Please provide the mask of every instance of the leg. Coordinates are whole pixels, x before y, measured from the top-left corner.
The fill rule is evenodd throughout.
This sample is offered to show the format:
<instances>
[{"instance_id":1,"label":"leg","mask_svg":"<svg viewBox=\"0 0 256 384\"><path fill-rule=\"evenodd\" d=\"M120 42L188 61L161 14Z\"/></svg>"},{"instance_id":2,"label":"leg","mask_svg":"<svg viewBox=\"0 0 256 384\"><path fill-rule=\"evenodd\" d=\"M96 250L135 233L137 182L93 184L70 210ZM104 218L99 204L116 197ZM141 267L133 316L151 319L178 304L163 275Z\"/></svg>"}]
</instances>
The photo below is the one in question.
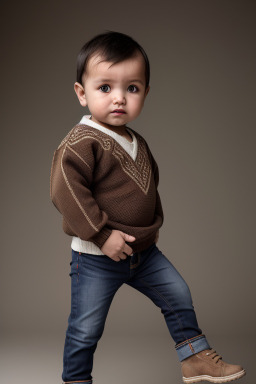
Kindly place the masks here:
<instances>
[{"instance_id":1,"label":"leg","mask_svg":"<svg viewBox=\"0 0 256 384\"><path fill-rule=\"evenodd\" d=\"M165 318L166 323L170 333L176 344L176 348L180 361L198 352L210 347L198 324L191 297L190 291L188 286L180 274L166 257L162 253L155 244L154 246L140 253L140 262L134 270L133 276L126 283L144 294L148 297L160 308Z\"/></svg>"},{"instance_id":2,"label":"leg","mask_svg":"<svg viewBox=\"0 0 256 384\"><path fill-rule=\"evenodd\" d=\"M63 382L67 382L74 383L78 382L91 384L92 380L93 356L104 329L106 319L111 303L116 292L122 284L122 273L117 274L117 263L106 256L100 256L80 253L72 250L71 273L71 312L68 321L63 357L63 369L62 378Z\"/></svg>"},{"instance_id":3,"label":"leg","mask_svg":"<svg viewBox=\"0 0 256 384\"><path fill-rule=\"evenodd\" d=\"M176 348L182 367L183 382L188 383L196 383L205 380L215 383L225 383L239 378L245 375L245 370L239 365L233 365L224 362L221 356L211 349L206 339L198 325L189 289L185 281L171 263L161 252L155 244L146 250L133 256L137 259L136 268L133 269L133 275L126 283L143 293L148 297L159 307L164 315L170 333L176 343Z\"/></svg>"}]
</instances>

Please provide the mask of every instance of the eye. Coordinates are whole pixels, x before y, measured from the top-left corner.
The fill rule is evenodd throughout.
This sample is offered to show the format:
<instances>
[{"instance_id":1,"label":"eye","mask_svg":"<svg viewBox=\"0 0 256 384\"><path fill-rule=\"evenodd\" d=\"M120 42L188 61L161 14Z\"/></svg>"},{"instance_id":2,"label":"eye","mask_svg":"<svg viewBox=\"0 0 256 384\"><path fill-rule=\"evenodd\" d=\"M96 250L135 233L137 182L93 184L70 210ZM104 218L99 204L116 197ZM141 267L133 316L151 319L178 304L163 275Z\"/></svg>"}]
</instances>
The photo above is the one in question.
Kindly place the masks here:
<instances>
[{"instance_id":1,"label":"eye","mask_svg":"<svg viewBox=\"0 0 256 384\"><path fill-rule=\"evenodd\" d=\"M101 89L102 92L106 93L110 91L110 89L109 85L105 84L103 85L98 89Z\"/></svg>"},{"instance_id":2,"label":"eye","mask_svg":"<svg viewBox=\"0 0 256 384\"><path fill-rule=\"evenodd\" d=\"M137 92L138 90L137 86L133 85L130 85L128 88L129 91L133 93Z\"/></svg>"}]
</instances>

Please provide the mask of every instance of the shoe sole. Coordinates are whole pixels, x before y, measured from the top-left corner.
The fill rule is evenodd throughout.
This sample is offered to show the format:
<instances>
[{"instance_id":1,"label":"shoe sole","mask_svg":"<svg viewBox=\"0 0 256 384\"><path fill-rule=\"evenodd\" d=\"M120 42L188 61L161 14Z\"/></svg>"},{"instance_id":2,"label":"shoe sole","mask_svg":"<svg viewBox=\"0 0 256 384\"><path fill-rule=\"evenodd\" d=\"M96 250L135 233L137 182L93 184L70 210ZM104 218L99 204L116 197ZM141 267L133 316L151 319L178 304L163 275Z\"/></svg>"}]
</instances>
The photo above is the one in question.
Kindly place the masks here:
<instances>
[{"instance_id":1,"label":"shoe sole","mask_svg":"<svg viewBox=\"0 0 256 384\"><path fill-rule=\"evenodd\" d=\"M196 383L202 381L208 381L214 383L223 383L235 380L240 378L246 374L245 370L243 370L239 372L231 375L220 377L214 377L206 375L202 375L188 378L184 377L183 376L183 381L186 383Z\"/></svg>"}]
</instances>

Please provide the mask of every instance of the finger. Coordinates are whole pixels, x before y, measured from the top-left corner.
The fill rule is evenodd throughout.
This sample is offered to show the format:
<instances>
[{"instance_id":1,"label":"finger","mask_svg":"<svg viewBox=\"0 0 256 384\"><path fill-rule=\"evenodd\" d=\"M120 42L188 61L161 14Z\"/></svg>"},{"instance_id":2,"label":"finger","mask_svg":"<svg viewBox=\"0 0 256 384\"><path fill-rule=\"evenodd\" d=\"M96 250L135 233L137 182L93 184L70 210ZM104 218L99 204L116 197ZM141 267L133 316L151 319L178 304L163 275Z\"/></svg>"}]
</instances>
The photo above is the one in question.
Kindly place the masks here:
<instances>
[{"instance_id":1,"label":"finger","mask_svg":"<svg viewBox=\"0 0 256 384\"><path fill-rule=\"evenodd\" d=\"M136 240L136 238L134 236L127 234L123 232L123 239L124 237L125 241L127 241L131 242Z\"/></svg>"},{"instance_id":2,"label":"finger","mask_svg":"<svg viewBox=\"0 0 256 384\"><path fill-rule=\"evenodd\" d=\"M121 252L121 253L115 256L111 257L113 260L119 262L120 260L124 260L126 259L128 255L124 254L126 253Z\"/></svg>"},{"instance_id":3,"label":"finger","mask_svg":"<svg viewBox=\"0 0 256 384\"><path fill-rule=\"evenodd\" d=\"M120 260L119 256L114 256L116 257L111 257L112 260L118 262L120 262L121 258Z\"/></svg>"},{"instance_id":4,"label":"finger","mask_svg":"<svg viewBox=\"0 0 256 384\"><path fill-rule=\"evenodd\" d=\"M123 252L120 252L120 253L112 257L111 258L115 261L117 261L120 262L118 261L123 260L127 258L127 254L126 256Z\"/></svg>"},{"instance_id":5,"label":"finger","mask_svg":"<svg viewBox=\"0 0 256 384\"><path fill-rule=\"evenodd\" d=\"M133 254L133 250L129 245L125 243L124 247L122 252L123 252L129 256L131 256Z\"/></svg>"},{"instance_id":6,"label":"finger","mask_svg":"<svg viewBox=\"0 0 256 384\"><path fill-rule=\"evenodd\" d=\"M124 252L121 252L120 256L119 254L120 259L125 260L126 259L128 255Z\"/></svg>"}]
</instances>

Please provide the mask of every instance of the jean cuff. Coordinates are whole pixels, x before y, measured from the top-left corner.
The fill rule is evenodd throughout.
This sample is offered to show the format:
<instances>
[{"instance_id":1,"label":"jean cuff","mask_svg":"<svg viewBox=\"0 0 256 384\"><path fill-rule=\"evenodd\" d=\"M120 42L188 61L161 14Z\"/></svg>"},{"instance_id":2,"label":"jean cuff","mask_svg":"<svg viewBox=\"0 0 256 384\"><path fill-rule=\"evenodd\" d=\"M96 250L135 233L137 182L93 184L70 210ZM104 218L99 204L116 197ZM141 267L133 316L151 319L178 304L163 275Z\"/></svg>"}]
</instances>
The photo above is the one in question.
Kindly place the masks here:
<instances>
[{"instance_id":1,"label":"jean cuff","mask_svg":"<svg viewBox=\"0 0 256 384\"><path fill-rule=\"evenodd\" d=\"M62 381L62 384L91 384L94 382L91 380L84 380L86 381L80 380L82 381Z\"/></svg>"},{"instance_id":2,"label":"jean cuff","mask_svg":"<svg viewBox=\"0 0 256 384\"><path fill-rule=\"evenodd\" d=\"M178 356L179 360L181 361L189 357L206 349L211 349L211 348L208 343L205 336L202 334L186 340L180 343L175 346Z\"/></svg>"}]
</instances>

